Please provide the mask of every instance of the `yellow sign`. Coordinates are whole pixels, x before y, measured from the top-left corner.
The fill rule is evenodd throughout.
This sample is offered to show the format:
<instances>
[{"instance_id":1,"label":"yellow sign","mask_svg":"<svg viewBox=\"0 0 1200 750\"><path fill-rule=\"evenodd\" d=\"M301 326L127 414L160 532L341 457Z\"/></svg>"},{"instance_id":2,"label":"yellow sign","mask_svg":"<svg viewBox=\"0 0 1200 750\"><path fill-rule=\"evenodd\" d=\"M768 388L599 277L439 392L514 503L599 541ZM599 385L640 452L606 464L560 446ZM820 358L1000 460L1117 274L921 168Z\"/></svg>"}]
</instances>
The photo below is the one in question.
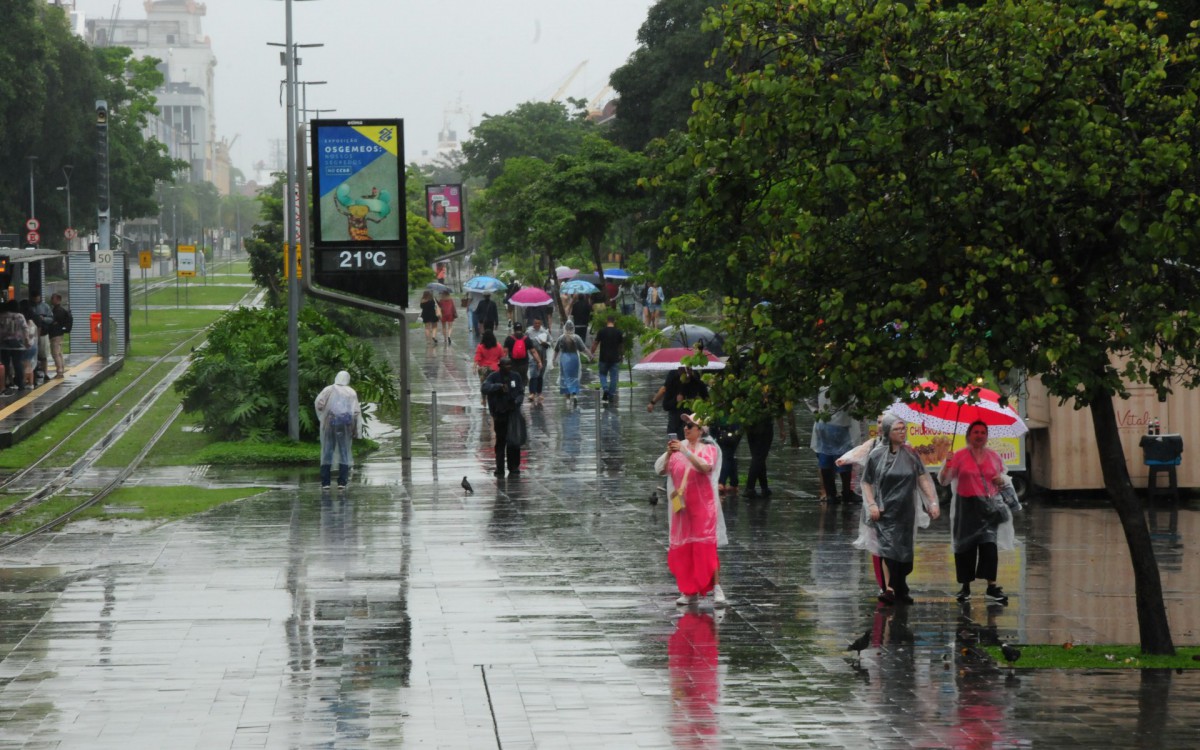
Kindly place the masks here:
<instances>
[{"instance_id":1,"label":"yellow sign","mask_svg":"<svg viewBox=\"0 0 1200 750\"><path fill-rule=\"evenodd\" d=\"M920 423L908 422L907 443L914 448L924 464L929 469L940 469L949 455L956 451L966 447L965 424L963 428L964 432L957 434L943 433L930 430ZM1024 469L1022 439L1014 437L994 437L989 437L987 446L999 455L1007 470ZM872 439L878 435L878 425L871 424L868 431Z\"/></svg>"},{"instance_id":2,"label":"yellow sign","mask_svg":"<svg viewBox=\"0 0 1200 750\"><path fill-rule=\"evenodd\" d=\"M152 251L139 251L139 265L140 269L150 269L152 266Z\"/></svg>"},{"instance_id":3,"label":"yellow sign","mask_svg":"<svg viewBox=\"0 0 1200 750\"><path fill-rule=\"evenodd\" d=\"M186 246L180 245L177 251L177 275L180 277L194 277L196 274L196 246Z\"/></svg>"},{"instance_id":4,"label":"yellow sign","mask_svg":"<svg viewBox=\"0 0 1200 750\"><path fill-rule=\"evenodd\" d=\"M302 257L303 259L302 245L296 244L296 259L297 279L303 278L303 266ZM285 243L283 251L283 277L286 281L290 276L287 260L289 252L289 246Z\"/></svg>"}]
</instances>

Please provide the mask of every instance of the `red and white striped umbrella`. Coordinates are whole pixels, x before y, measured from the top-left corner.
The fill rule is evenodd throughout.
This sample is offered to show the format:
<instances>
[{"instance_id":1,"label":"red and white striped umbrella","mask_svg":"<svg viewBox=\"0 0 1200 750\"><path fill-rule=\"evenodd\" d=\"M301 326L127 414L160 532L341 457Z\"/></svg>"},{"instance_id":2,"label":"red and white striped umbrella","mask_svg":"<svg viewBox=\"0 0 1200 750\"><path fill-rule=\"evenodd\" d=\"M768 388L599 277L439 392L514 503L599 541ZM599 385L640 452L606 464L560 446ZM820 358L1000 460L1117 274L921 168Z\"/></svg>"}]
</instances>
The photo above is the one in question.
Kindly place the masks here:
<instances>
[{"instance_id":1,"label":"red and white striped umbrella","mask_svg":"<svg viewBox=\"0 0 1200 750\"><path fill-rule=\"evenodd\" d=\"M930 431L952 434L965 434L969 423L981 421L988 425L989 437L1018 437L1028 432L1028 428L1016 411L1006 404L1000 404L1000 393L973 385L943 395L937 404L929 403L922 404L905 401L897 402L886 410L907 422L923 424ZM930 398L940 390L938 384L927 381L909 395L912 400L924 395Z\"/></svg>"},{"instance_id":2,"label":"red and white striped umbrella","mask_svg":"<svg viewBox=\"0 0 1200 750\"><path fill-rule=\"evenodd\" d=\"M656 350L645 355L632 369L642 371L671 371L683 366L682 360L686 357L690 357L696 354L696 348L673 347ZM725 363L710 355L705 355L709 358L707 364L700 366L691 366L696 370L715 370L725 368Z\"/></svg>"}]
</instances>

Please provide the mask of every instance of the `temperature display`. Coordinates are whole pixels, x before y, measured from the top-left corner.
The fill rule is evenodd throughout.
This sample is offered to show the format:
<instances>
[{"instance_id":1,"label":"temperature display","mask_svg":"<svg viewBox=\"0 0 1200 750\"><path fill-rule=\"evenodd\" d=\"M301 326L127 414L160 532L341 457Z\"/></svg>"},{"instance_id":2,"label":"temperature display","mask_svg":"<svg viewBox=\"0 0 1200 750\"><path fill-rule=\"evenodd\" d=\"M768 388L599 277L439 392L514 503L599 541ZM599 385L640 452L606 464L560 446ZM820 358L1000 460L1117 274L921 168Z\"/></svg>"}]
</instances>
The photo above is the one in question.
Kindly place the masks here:
<instances>
[{"instance_id":1,"label":"temperature display","mask_svg":"<svg viewBox=\"0 0 1200 750\"><path fill-rule=\"evenodd\" d=\"M378 250L370 249L346 249L330 250L321 250L320 259L320 271L325 272L352 271L396 271L402 268L403 253L399 251Z\"/></svg>"}]
</instances>

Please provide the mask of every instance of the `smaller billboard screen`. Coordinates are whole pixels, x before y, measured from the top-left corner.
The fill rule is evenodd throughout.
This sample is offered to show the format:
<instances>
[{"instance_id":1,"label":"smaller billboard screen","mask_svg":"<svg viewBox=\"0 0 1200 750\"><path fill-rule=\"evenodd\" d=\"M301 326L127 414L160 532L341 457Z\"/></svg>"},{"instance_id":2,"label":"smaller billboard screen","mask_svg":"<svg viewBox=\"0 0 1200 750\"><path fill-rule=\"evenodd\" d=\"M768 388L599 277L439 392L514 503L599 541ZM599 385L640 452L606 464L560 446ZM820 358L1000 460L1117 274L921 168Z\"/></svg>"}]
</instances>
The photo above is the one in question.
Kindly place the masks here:
<instances>
[{"instance_id":1,"label":"smaller billboard screen","mask_svg":"<svg viewBox=\"0 0 1200 750\"><path fill-rule=\"evenodd\" d=\"M432 227L438 232L446 234L457 234L463 231L462 185L456 184L451 185L426 185L427 213L427 218Z\"/></svg>"}]
</instances>

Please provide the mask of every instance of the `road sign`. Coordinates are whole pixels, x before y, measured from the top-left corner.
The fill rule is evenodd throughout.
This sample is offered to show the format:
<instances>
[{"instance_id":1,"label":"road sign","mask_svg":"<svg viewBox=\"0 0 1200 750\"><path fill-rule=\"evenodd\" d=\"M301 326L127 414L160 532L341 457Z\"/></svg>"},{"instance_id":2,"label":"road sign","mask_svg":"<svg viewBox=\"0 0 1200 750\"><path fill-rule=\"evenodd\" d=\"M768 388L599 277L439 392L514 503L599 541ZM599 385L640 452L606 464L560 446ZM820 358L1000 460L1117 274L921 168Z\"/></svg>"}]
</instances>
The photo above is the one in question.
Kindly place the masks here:
<instances>
[{"instance_id":1,"label":"road sign","mask_svg":"<svg viewBox=\"0 0 1200 750\"><path fill-rule=\"evenodd\" d=\"M64 237L69 240L74 239L78 236L77 230L71 227L64 230Z\"/></svg>"},{"instance_id":2,"label":"road sign","mask_svg":"<svg viewBox=\"0 0 1200 750\"><path fill-rule=\"evenodd\" d=\"M196 274L196 246L181 246L178 247L177 256L177 275L181 277L194 277Z\"/></svg>"},{"instance_id":3,"label":"road sign","mask_svg":"<svg viewBox=\"0 0 1200 750\"><path fill-rule=\"evenodd\" d=\"M96 267L96 285L112 285L113 271L112 266L105 268Z\"/></svg>"},{"instance_id":4,"label":"road sign","mask_svg":"<svg viewBox=\"0 0 1200 750\"><path fill-rule=\"evenodd\" d=\"M32 230L27 232L26 239L29 244L36 244L40 242L40 233L36 231Z\"/></svg>"},{"instance_id":5,"label":"road sign","mask_svg":"<svg viewBox=\"0 0 1200 750\"><path fill-rule=\"evenodd\" d=\"M96 285L108 285L112 283L113 273L113 258L114 254L111 249L105 250L97 249L95 255L95 263Z\"/></svg>"},{"instance_id":6,"label":"road sign","mask_svg":"<svg viewBox=\"0 0 1200 750\"><path fill-rule=\"evenodd\" d=\"M25 223L26 229L30 231L37 231L40 227L39 221L35 218L29 218Z\"/></svg>"},{"instance_id":7,"label":"road sign","mask_svg":"<svg viewBox=\"0 0 1200 750\"><path fill-rule=\"evenodd\" d=\"M148 269L152 268L152 251L145 250L147 251L139 251L139 269Z\"/></svg>"}]
</instances>

